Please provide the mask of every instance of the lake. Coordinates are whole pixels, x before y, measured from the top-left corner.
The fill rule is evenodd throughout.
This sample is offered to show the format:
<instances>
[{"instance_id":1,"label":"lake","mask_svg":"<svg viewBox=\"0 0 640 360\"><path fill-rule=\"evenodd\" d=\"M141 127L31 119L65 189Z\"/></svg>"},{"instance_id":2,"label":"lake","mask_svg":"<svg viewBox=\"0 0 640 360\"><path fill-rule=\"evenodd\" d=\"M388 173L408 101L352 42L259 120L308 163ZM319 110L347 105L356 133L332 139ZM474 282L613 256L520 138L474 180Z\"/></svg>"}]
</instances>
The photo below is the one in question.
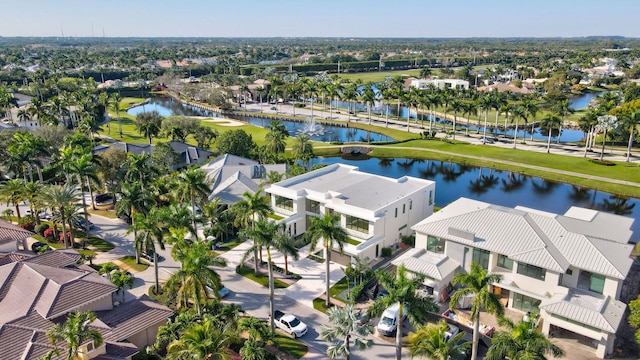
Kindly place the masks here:
<instances>
[{"instance_id":1,"label":"lake","mask_svg":"<svg viewBox=\"0 0 640 360\"><path fill-rule=\"evenodd\" d=\"M314 164L326 164L341 163L359 167L363 171L379 175L398 178L406 175L436 181L435 205L443 207L461 197L465 197L508 207L523 206L559 214L563 214L572 206L579 206L632 217L636 219L632 227L635 233L634 242L640 240L640 200L635 198L627 198L599 191L510 172L431 160L369 158L362 160L350 160L336 157L314 159Z\"/></svg>"},{"instance_id":2,"label":"lake","mask_svg":"<svg viewBox=\"0 0 640 360\"><path fill-rule=\"evenodd\" d=\"M286 127L291 136L295 136L299 133L306 131L310 138L315 141L330 142L341 142L345 143L356 142L369 142L396 141L392 138L375 132L352 128L328 125L311 124L307 122L281 120L280 122ZM154 97L149 99L149 103L129 109L127 113L134 116L140 113L156 110L161 116L193 116L224 117L218 113L185 105L168 97ZM228 115L227 117L245 122L257 126L264 127L268 127L273 120L269 119L254 117L234 115ZM314 131L307 131L311 127L315 127Z\"/></svg>"}]
</instances>

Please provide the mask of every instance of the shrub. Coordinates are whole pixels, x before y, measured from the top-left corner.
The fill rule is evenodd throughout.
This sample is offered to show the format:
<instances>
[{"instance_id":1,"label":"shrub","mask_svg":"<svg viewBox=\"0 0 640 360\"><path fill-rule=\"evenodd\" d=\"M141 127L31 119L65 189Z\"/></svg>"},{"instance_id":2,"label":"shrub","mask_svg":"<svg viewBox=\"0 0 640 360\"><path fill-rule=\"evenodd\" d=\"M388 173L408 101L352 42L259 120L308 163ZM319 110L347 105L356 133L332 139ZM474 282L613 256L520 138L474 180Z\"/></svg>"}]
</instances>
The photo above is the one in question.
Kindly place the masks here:
<instances>
[{"instance_id":1,"label":"shrub","mask_svg":"<svg viewBox=\"0 0 640 360\"><path fill-rule=\"evenodd\" d=\"M389 257L391 256L393 251L392 248L388 247L385 247L381 249L381 256L384 257Z\"/></svg>"},{"instance_id":2,"label":"shrub","mask_svg":"<svg viewBox=\"0 0 640 360\"><path fill-rule=\"evenodd\" d=\"M49 229L49 225L47 224L41 224L35 226L34 231L39 235L44 236L44 232L48 229Z\"/></svg>"},{"instance_id":3,"label":"shrub","mask_svg":"<svg viewBox=\"0 0 640 360\"><path fill-rule=\"evenodd\" d=\"M42 235L46 238L48 239L46 240L52 241L54 236L54 228L48 228L44 230Z\"/></svg>"},{"instance_id":4,"label":"shrub","mask_svg":"<svg viewBox=\"0 0 640 360\"><path fill-rule=\"evenodd\" d=\"M408 236L403 236L401 241L402 241L403 244L410 246L415 247L415 235L412 235Z\"/></svg>"},{"instance_id":5,"label":"shrub","mask_svg":"<svg viewBox=\"0 0 640 360\"><path fill-rule=\"evenodd\" d=\"M18 225L22 228L29 231L34 231L35 223L33 222L22 222Z\"/></svg>"}]
</instances>

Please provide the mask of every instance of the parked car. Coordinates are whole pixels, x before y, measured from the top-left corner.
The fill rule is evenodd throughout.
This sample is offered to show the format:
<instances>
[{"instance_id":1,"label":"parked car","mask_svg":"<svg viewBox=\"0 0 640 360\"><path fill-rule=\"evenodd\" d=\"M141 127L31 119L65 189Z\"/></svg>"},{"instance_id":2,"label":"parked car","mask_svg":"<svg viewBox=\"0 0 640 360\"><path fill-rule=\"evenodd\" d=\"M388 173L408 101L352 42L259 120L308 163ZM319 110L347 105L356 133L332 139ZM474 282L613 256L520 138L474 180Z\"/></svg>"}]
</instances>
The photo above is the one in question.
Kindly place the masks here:
<instances>
[{"instance_id":1,"label":"parked car","mask_svg":"<svg viewBox=\"0 0 640 360\"><path fill-rule=\"evenodd\" d=\"M458 334L460 331L459 327L456 326L452 324L447 323L447 329L445 333L445 341L447 341L452 337Z\"/></svg>"},{"instance_id":2,"label":"parked car","mask_svg":"<svg viewBox=\"0 0 640 360\"><path fill-rule=\"evenodd\" d=\"M492 138L486 137L482 137L481 139L483 144L494 144L494 139Z\"/></svg>"},{"instance_id":3,"label":"parked car","mask_svg":"<svg viewBox=\"0 0 640 360\"><path fill-rule=\"evenodd\" d=\"M74 227L82 230L87 229L87 225L89 229L93 229L94 228L94 224L90 221L88 221L83 218L78 217L74 217L71 222Z\"/></svg>"},{"instance_id":4,"label":"parked car","mask_svg":"<svg viewBox=\"0 0 640 360\"><path fill-rule=\"evenodd\" d=\"M105 205L112 204L114 201L114 197L110 194L105 194L99 194L94 196L95 204L101 206L101 205Z\"/></svg>"},{"instance_id":5,"label":"parked car","mask_svg":"<svg viewBox=\"0 0 640 360\"><path fill-rule=\"evenodd\" d=\"M230 294L230 290L223 285L221 285L221 287L218 291L219 298L223 298L229 295ZM213 289L208 286L207 285L206 289L210 297L213 297Z\"/></svg>"},{"instance_id":6,"label":"parked car","mask_svg":"<svg viewBox=\"0 0 640 360\"><path fill-rule=\"evenodd\" d=\"M147 260L147 261L154 262L154 250L150 249L148 249L148 250L142 253L141 256L143 258ZM158 260L158 262L160 262L164 261L164 257L158 254L157 256Z\"/></svg>"},{"instance_id":7,"label":"parked car","mask_svg":"<svg viewBox=\"0 0 640 360\"><path fill-rule=\"evenodd\" d=\"M41 242L34 242L31 246L32 251L38 254L52 250L52 249L48 244Z\"/></svg>"},{"instance_id":8,"label":"parked car","mask_svg":"<svg viewBox=\"0 0 640 360\"><path fill-rule=\"evenodd\" d=\"M377 327L378 331L381 335L388 336L394 335L398 327L397 321L399 309L399 303L395 303L387 308L383 313L380 319ZM403 312L401 318L403 322L407 315L407 309L406 304L403 308Z\"/></svg>"},{"instance_id":9,"label":"parked car","mask_svg":"<svg viewBox=\"0 0 640 360\"><path fill-rule=\"evenodd\" d=\"M273 106L269 109L273 110L277 110L277 107L275 106Z\"/></svg>"},{"instance_id":10,"label":"parked car","mask_svg":"<svg viewBox=\"0 0 640 360\"><path fill-rule=\"evenodd\" d=\"M276 326L294 338L298 338L303 336L307 333L308 329L307 325L301 321L295 316L291 314L286 314L278 310L274 310L274 322Z\"/></svg>"}]
</instances>

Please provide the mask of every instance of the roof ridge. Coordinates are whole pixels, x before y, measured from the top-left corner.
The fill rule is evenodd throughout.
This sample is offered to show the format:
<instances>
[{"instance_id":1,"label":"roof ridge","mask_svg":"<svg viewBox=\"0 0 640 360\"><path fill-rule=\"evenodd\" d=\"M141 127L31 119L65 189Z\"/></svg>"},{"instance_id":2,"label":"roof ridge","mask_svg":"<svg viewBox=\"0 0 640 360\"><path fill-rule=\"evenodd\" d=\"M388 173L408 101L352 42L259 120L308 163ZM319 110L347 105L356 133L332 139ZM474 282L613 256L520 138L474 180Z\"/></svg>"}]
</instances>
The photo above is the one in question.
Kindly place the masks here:
<instances>
[{"instance_id":1,"label":"roof ridge","mask_svg":"<svg viewBox=\"0 0 640 360\"><path fill-rule=\"evenodd\" d=\"M544 244L549 254L560 268L564 271L570 266L570 262L555 245L555 244L540 227L531 216L531 212L526 212L523 216L525 220L533 229L540 239ZM564 264L561 264L558 259L559 256L564 262ZM566 233L568 231L560 224L560 225Z\"/></svg>"}]
</instances>

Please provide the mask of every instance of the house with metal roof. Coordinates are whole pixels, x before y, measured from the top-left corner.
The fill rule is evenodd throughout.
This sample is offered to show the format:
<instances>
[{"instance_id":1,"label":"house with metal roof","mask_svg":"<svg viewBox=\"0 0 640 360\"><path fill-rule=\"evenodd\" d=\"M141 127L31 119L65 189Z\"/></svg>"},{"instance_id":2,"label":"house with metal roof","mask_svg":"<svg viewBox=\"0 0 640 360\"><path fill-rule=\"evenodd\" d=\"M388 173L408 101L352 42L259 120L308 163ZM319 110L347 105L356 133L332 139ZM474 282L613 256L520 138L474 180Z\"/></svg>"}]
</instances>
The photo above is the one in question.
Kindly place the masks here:
<instances>
[{"instance_id":1,"label":"house with metal roof","mask_svg":"<svg viewBox=\"0 0 640 360\"><path fill-rule=\"evenodd\" d=\"M543 323L542 332L547 335L557 329L567 330L593 343L599 358L612 352L616 332L621 324L626 305L619 300L623 283L632 265L630 254L633 247L629 242L632 236L631 225L635 219L584 208L572 207L565 214L560 215L523 207L508 208L465 198L460 198L436 213L413 226L416 233L416 247L393 262L397 265L404 264L408 270L426 275L426 284L438 300L446 302L454 289L450 283L455 273L461 271L470 271L471 263L475 262L488 271L502 276L502 280L492 285L493 291L508 308L526 313L539 313Z\"/></svg>"},{"instance_id":2,"label":"house with metal roof","mask_svg":"<svg viewBox=\"0 0 640 360\"><path fill-rule=\"evenodd\" d=\"M273 171L283 175L286 173L286 164L261 164L256 161L231 154L224 154L214 159L200 168L207 173L207 178L212 182L212 190L209 199L220 198L221 203L230 205L243 199L244 192L248 192L254 194L266 182L268 173Z\"/></svg>"},{"instance_id":3,"label":"house with metal roof","mask_svg":"<svg viewBox=\"0 0 640 360\"><path fill-rule=\"evenodd\" d=\"M55 347L49 341L46 335L48 329L65 321L69 313L80 311L93 311L98 318L88 326L99 330L105 343L98 347L89 339L79 347L81 358L90 359L129 360L143 348L154 343L159 327L165 324L173 311L145 296L114 306L114 295L117 289L109 280L99 275L90 267L83 265L76 265L81 256L73 250L55 250L41 255L25 252L0 255L0 359L38 360ZM65 357L53 355L52 359L60 360Z\"/></svg>"},{"instance_id":4,"label":"house with metal roof","mask_svg":"<svg viewBox=\"0 0 640 360\"><path fill-rule=\"evenodd\" d=\"M410 235L412 226L433 213L435 182L428 180L405 176L397 179L362 172L356 167L337 163L273 184L265 190L271 197L271 204L275 214L282 217L287 229L294 235L300 235L306 232L312 217L324 216L327 212L340 215L341 226L345 229L350 238L349 243L344 246L344 257L332 253L333 260L344 264L350 263L352 257L375 259L379 257L383 248L389 247L394 248L398 247L403 236Z\"/></svg>"},{"instance_id":5,"label":"house with metal roof","mask_svg":"<svg viewBox=\"0 0 640 360\"><path fill-rule=\"evenodd\" d=\"M175 154L175 162L171 169L175 170L194 165L203 164L213 153L202 148L173 140L167 143ZM154 144L131 144L124 142L114 142L109 144L96 146L93 150L96 154L104 152L109 148L122 150L128 153L139 155L142 154L147 154L151 155L156 147Z\"/></svg>"}]
</instances>

